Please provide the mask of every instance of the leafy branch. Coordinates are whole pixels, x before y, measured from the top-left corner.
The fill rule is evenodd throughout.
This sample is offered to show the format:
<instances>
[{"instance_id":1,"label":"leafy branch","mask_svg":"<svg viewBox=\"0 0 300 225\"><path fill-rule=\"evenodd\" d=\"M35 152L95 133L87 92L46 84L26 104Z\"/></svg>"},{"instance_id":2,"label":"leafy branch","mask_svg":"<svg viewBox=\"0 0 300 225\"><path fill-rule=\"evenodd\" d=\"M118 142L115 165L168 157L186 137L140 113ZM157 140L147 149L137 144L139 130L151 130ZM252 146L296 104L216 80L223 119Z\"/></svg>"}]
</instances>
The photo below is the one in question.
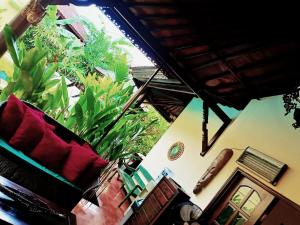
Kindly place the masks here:
<instances>
[{"instance_id":1,"label":"leafy branch","mask_svg":"<svg viewBox=\"0 0 300 225\"><path fill-rule=\"evenodd\" d=\"M300 116L299 114L299 110L298 105L300 102L299 94L300 88L299 86L295 91L283 95L283 99L284 107L286 111L285 116L292 112L290 111L294 111L294 118L296 122L291 125L296 129L300 127L300 118L297 118Z\"/></svg>"}]
</instances>

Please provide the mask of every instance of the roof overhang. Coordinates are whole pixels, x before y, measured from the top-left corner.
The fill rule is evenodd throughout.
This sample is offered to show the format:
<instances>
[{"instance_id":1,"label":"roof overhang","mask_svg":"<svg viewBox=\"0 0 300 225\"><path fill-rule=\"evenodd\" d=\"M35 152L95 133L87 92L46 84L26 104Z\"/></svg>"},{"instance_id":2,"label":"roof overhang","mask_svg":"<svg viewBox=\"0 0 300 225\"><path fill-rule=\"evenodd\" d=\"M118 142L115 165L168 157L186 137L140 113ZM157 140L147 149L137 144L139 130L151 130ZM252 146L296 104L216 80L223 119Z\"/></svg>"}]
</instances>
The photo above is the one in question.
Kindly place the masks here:
<instances>
[{"instance_id":1,"label":"roof overhang","mask_svg":"<svg viewBox=\"0 0 300 225\"><path fill-rule=\"evenodd\" d=\"M297 29L300 21L296 3L292 2L263 2L256 0L237 1L231 0L224 2L213 0L139 0L57 0L53 3L59 4L72 3L76 5L84 5L95 4L105 9L105 13L113 19L127 35L155 61L158 67L162 67L170 80L176 80L182 84L183 90L189 90L197 96L203 99L216 114L224 121L229 119L220 110L217 105L219 103L242 110L250 100L285 93L295 89L300 83L300 77L298 71L300 40ZM170 86L170 84L154 84L153 80L149 85L152 85L152 103L156 102L155 94L161 86ZM168 92L169 96L175 95L175 92ZM183 94L177 91L177 95Z\"/></svg>"},{"instance_id":2,"label":"roof overhang","mask_svg":"<svg viewBox=\"0 0 300 225\"><path fill-rule=\"evenodd\" d=\"M297 27L299 27L299 15L294 2L266 3L259 1L236 1L230 0L225 2L200 0L118 0L112 1L100 0L92 2L106 9L106 13L114 19L121 27L156 63L164 68L166 72L184 84L199 96L212 103L219 103L241 109L252 99L285 93L295 88L300 82L300 76L298 76L299 49L300 45ZM76 4L87 4L82 1L72 1Z\"/></svg>"}]
</instances>

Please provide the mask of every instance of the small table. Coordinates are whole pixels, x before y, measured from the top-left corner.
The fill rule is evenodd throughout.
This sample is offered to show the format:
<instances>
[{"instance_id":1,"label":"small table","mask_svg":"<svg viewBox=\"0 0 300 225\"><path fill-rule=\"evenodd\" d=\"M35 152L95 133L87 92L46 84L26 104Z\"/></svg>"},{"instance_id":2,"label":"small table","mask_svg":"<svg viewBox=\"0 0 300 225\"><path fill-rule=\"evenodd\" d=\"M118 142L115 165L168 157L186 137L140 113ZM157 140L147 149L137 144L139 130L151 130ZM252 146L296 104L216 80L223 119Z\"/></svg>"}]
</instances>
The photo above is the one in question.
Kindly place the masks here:
<instances>
[{"instance_id":1,"label":"small table","mask_svg":"<svg viewBox=\"0 0 300 225\"><path fill-rule=\"evenodd\" d=\"M36 224L51 225L49 224L63 225L67 225L76 224L75 216L71 213L61 208L55 204L46 199L15 183L1 176L0 177L0 224L29 225Z\"/></svg>"}]
</instances>

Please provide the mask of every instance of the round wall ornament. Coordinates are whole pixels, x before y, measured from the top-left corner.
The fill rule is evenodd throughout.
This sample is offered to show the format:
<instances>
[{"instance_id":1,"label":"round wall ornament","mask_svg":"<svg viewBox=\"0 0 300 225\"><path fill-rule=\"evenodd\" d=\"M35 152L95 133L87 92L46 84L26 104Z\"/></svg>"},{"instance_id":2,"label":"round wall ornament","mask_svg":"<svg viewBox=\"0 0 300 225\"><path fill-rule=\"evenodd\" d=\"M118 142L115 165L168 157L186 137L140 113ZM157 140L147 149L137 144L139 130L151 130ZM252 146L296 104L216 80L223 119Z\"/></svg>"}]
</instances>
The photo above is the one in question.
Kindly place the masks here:
<instances>
[{"instance_id":1,"label":"round wall ornament","mask_svg":"<svg viewBox=\"0 0 300 225\"><path fill-rule=\"evenodd\" d=\"M184 144L181 142L179 141L177 142L172 145L171 146L168 151L168 159L173 161L174 160L178 159L183 153L184 151Z\"/></svg>"}]
</instances>

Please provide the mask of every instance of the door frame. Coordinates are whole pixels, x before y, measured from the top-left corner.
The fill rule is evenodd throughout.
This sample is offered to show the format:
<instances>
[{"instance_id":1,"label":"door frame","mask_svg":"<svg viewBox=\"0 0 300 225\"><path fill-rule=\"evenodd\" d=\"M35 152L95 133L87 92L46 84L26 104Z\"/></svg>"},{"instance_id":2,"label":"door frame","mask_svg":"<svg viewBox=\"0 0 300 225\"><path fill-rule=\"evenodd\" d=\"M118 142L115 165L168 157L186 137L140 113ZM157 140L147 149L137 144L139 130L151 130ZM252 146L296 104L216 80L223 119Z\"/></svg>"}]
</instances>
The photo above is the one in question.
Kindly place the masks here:
<instances>
[{"instance_id":1,"label":"door frame","mask_svg":"<svg viewBox=\"0 0 300 225\"><path fill-rule=\"evenodd\" d=\"M275 197L274 201L267 208L265 214L267 215L275 204L280 200L284 200L287 204L299 211L300 211L300 206L294 202L282 195L258 180L251 175L247 172L238 167L235 170L226 181L222 186L221 188L210 202L203 212L202 216L201 216L203 219L208 221L213 214L215 209L216 209L223 200L227 198L227 194L231 192L234 187L241 181L241 179L245 177Z\"/></svg>"}]
</instances>

